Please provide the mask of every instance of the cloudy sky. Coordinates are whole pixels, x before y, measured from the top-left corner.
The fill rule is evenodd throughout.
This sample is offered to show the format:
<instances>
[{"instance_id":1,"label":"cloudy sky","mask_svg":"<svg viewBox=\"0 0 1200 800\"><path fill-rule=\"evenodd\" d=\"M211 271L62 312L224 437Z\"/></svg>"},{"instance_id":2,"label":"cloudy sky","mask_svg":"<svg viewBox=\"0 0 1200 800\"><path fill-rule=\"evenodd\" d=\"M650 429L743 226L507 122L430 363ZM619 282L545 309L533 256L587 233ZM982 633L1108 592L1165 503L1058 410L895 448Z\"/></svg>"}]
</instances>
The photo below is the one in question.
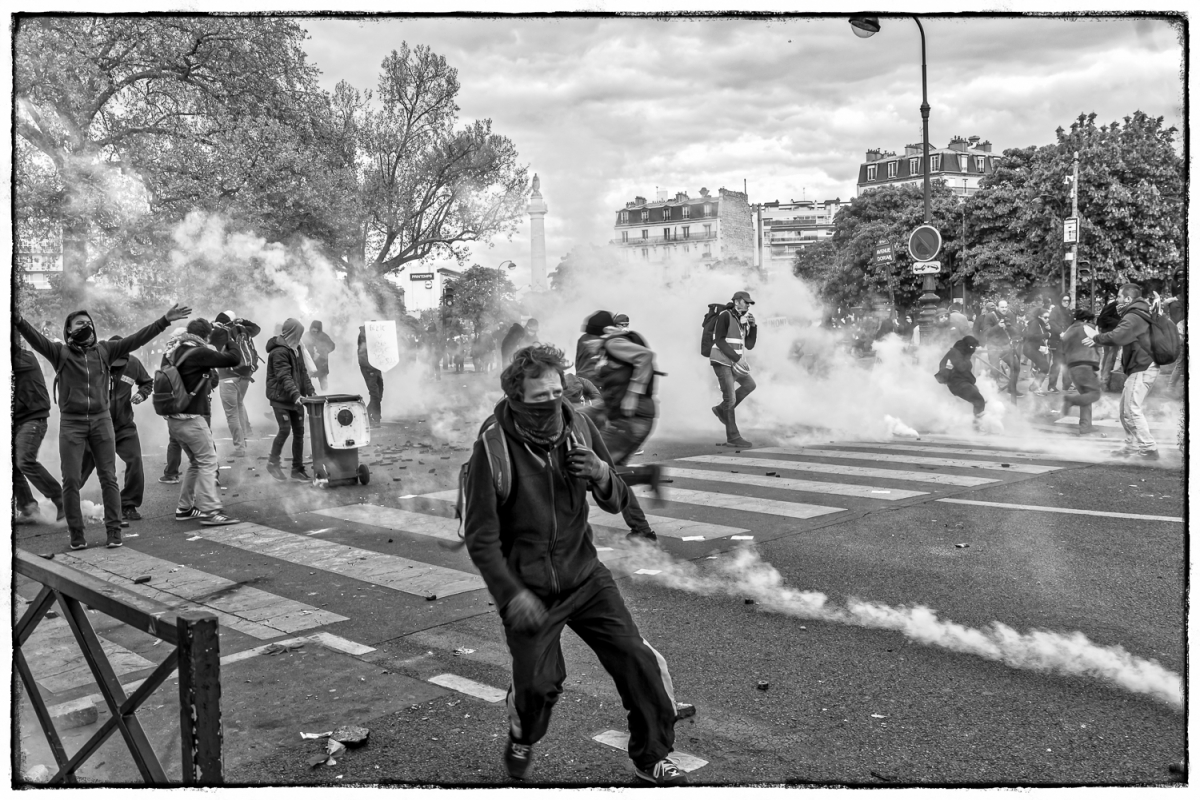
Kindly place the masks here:
<instances>
[{"instance_id":1,"label":"cloudy sky","mask_svg":"<svg viewBox=\"0 0 1200 800\"><path fill-rule=\"evenodd\" d=\"M491 118L494 130L513 139L522 161L539 175L550 211L546 222L548 269L576 243L602 243L611 238L615 211L638 194L652 199L657 186L670 192L749 188L751 202L854 197L857 168L869 147L897 150L920 139L920 37L911 19L884 19L882 32L869 39L856 39L844 17L688 18L577 17L564 19L367 17L356 19L307 19L300 22L312 34L307 49L329 90L342 79L361 89L375 89L380 62L402 41L429 46L459 71L461 119ZM1115 121L1139 109L1183 128L1182 44L1177 30L1164 21L1132 18L958 18L925 18L928 51L931 142L943 147L954 134L991 140L995 150L1049 142L1081 112L1097 112L1099 122ZM516 284L528 283L529 229L526 221L513 239L475 250L477 262L490 267L510 258L520 265L513 275Z\"/></svg>"}]
</instances>

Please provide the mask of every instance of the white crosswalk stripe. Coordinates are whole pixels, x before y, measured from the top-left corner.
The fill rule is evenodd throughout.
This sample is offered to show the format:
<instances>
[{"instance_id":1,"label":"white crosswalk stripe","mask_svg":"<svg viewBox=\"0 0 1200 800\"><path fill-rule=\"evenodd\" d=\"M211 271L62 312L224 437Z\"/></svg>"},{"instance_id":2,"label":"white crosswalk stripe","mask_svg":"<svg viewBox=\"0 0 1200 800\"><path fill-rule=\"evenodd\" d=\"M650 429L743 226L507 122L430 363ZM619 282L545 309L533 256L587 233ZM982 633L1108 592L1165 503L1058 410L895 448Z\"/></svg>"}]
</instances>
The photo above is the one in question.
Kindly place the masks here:
<instances>
[{"instance_id":1,"label":"white crosswalk stripe","mask_svg":"<svg viewBox=\"0 0 1200 800\"><path fill-rule=\"evenodd\" d=\"M317 510L312 512L336 519L447 540L455 541L459 539L459 520L372 504L357 504L346 506Z\"/></svg>"},{"instance_id":2,"label":"white crosswalk stripe","mask_svg":"<svg viewBox=\"0 0 1200 800\"><path fill-rule=\"evenodd\" d=\"M1064 456L1032 452L1018 452L1007 450L929 446L879 442L839 442L838 447L869 449L937 454L980 456L1004 459L1024 459L1073 462L1078 460Z\"/></svg>"},{"instance_id":3,"label":"white crosswalk stripe","mask_svg":"<svg viewBox=\"0 0 1200 800\"><path fill-rule=\"evenodd\" d=\"M704 455L683 458L679 461L738 466L773 471L784 470L867 478L926 483L967 487L973 487L998 482L998 479L976 476L943 474L932 471L919 472L897 469L881 469L835 464L765 458L754 458L738 456Z\"/></svg>"},{"instance_id":4,"label":"white crosswalk stripe","mask_svg":"<svg viewBox=\"0 0 1200 800\"><path fill-rule=\"evenodd\" d=\"M670 502L691 504L801 519L806 519L844 511L844 508L783 501L715 492L674 488L664 489L662 500ZM640 497L654 497L649 487L639 486L634 488L634 493Z\"/></svg>"},{"instance_id":5,"label":"white crosswalk stripe","mask_svg":"<svg viewBox=\"0 0 1200 800\"><path fill-rule=\"evenodd\" d=\"M983 461L872 453L862 453L844 450L821 448L802 448L772 447L753 450L750 452L780 455L790 455L874 461L957 468L970 468L1003 470L1033 474L1041 474L1058 470L1060 467L1013 463L1006 467L999 463Z\"/></svg>"},{"instance_id":6,"label":"white crosswalk stripe","mask_svg":"<svg viewBox=\"0 0 1200 800\"><path fill-rule=\"evenodd\" d=\"M883 489L865 485L803 480L744 473L735 473L712 470L690 469L671 466L665 471L668 477L756 486L792 491L884 500L900 500L924 495L928 492L888 488Z\"/></svg>"},{"instance_id":7,"label":"white crosswalk stripe","mask_svg":"<svg viewBox=\"0 0 1200 800\"><path fill-rule=\"evenodd\" d=\"M647 521L659 537L678 538L701 536L707 540L748 533L748 529L726 526L705 522L672 518L650 514L645 514ZM622 530L629 530L621 514L609 514L594 506L589 507L589 521L591 525Z\"/></svg>"}]
</instances>

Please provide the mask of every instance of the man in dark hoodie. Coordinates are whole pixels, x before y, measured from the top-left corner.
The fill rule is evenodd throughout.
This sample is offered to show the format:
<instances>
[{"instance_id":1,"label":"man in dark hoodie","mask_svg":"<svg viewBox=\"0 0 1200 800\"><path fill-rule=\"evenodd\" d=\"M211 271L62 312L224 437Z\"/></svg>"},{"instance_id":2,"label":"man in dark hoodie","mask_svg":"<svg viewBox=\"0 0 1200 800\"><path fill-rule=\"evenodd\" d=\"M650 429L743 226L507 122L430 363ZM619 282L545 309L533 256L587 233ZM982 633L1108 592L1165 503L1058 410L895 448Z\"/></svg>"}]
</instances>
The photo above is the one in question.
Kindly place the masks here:
<instances>
[{"instance_id":1,"label":"man in dark hoodie","mask_svg":"<svg viewBox=\"0 0 1200 800\"><path fill-rule=\"evenodd\" d=\"M270 339L267 344L267 398L271 403L279 428L272 445L267 467L268 472L277 480L285 480L280 463L282 449L290 434L292 438L292 468L290 476L292 480L310 482L311 478L304 468L303 451L304 439L302 398L316 394L300 353L303 325L298 321L290 317L283 324L280 335Z\"/></svg>"},{"instance_id":2,"label":"man in dark hoodie","mask_svg":"<svg viewBox=\"0 0 1200 800\"><path fill-rule=\"evenodd\" d=\"M241 353L231 341L229 329L213 326L205 319L199 318L189 322L186 333L163 354L163 362L175 364L185 389L193 394L189 403L181 412L167 416L169 435L177 441L189 460L189 467L183 477L175 515L177 521L198 520L203 527L235 524L239 521L224 513L217 488L218 468L216 448L210 428L211 408L211 394L216 383L215 370L234 367L241 363Z\"/></svg>"},{"instance_id":3,"label":"man in dark hoodie","mask_svg":"<svg viewBox=\"0 0 1200 800\"><path fill-rule=\"evenodd\" d=\"M1110 332L1083 339L1083 345L1117 345L1122 347L1121 366L1126 377L1120 405L1120 418L1125 434L1125 446L1113 454L1120 456L1134 456L1151 460L1159 459L1158 449L1143 410L1143 404L1160 370L1152 355L1150 340L1150 309L1142 294L1140 287L1134 284L1125 284L1120 290L1116 301L1121 320L1117 327Z\"/></svg>"},{"instance_id":4,"label":"man in dark hoodie","mask_svg":"<svg viewBox=\"0 0 1200 800\"><path fill-rule=\"evenodd\" d=\"M244 399L252 381L253 364L246 364L244 356L237 367L217 368L217 377L220 386L219 394L234 446L233 457L245 457L245 445L253 433L244 403ZM252 339L262 331L259 325L238 316L230 310L218 314L214 321L214 327L225 327L229 332L235 346L240 338L253 348Z\"/></svg>"},{"instance_id":5,"label":"man in dark hoodie","mask_svg":"<svg viewBox=\"0 0 1200 800\"><path fill-rule=\"evenodd\" d=\"M65 517L62 487L38 460L38 453L46 433L51 404L40 364L23 339L13 332L12 363L14 378L13 415L13 492L16 511L13 522L17 524L36 521L38 504L30 489L30 483L45 497L54 503L59 521Z\"/></svg>"},{"instance_id":6,"label":"man in dark hoodie","mask_svg":"<svg viewBox=\"0 0 1200 800\"><path fill-rule=\"evenodd\" d=\"M1092 414L1092 405L1101 398L1101 389L1098 374L1100 357L1096 347L1084 345L1083 341L1096 329L1089 327L1096 316L1087 310L1079 310L1074 313L1074 321L1063 333L1061 341L1063 360L1070 372L1070 381L1077 391L1068 391L1064 396L1061 416L1067 416L1074 405L1080 408L1079 434L1093 433Z\"/></svg>"},{"instance_id":7,"label":"man in dark hoodie","mask_svg":"<svg viewBox=\"0 0 1200 800\"><path fill-rule=\"evenodd\" d=\"M336 344L323 330L323 323L318 320L314 320L302 339L302 343L309 353L315 368L314 376L317 380L322 391L327 390L327 377L329 373L329 356L336 348Z\"/></svg>"},{"instance_id":8,"label":"man in dark hoodie","mask_svg":"<svg viewBox=\"0 0 1200 800\"><path fill-rule=\"evenodd\" d=\"M972 358L979 345L978 340L971 334L957 340L941 360L938 375L939 382L943 382L952 394L972 404L975 418L976 429L980 428L980 419L984 413L986 404L976 385L976 381L972 367Z\"/></svg>"},{"instance_id":9,"label":"man in dark hoodie","mask_svg":"<svg viewBox=\"0 0 1200 800\"><path fill-rule=\"evenodd\" d=\"M663 657L642 638L609 571L598 559L589 522L588 493L600 508L612 514L626 506L629 495L594 424L562 401L565 358L556 347L540 345L518 350L500 376L505 397L495 407L495 419L506 442L512 480L506 497L499 498L489 454L483 438L476 442L467 470L464 517L465 544L498 608L512 659L512 682L508 691L509 733L502 757L510 777L522 780L531 768L533 746L544 736L566 677L560 638L564 626L569 626L594 652L615 683L628 714L630 729L628 753L640 778L657 786L684 783L687 777L667 757L673 746L676 715L672 684ZM584 442L575 436L581 426Z\"/></svg>"},{"instance_id":10,"label":"man in dark hoodie","mask_svg":"<svg viewBox=\"0 0 1200 800\"><path fill-rule=\"evenodd\" d=\"M125 474L121 497L122 519L134 521L142 519L137 509L142 505L144 489L144 475L140 440L132 406L141 403L151 394L153 381L140 361L134 354L130 353L112 361L111 368L110 412L113 422L116 454L125 465ZM94 459L89 448L82 459L81 486L86 485L94 468ZM112 336L109 341L119 341L120 336Z\"/></svg>"},{"instance_id":11,"label":"man in dark hoodie","mask_svg":"<svg viewBox=\"0 0 1200 800\"><path fill-rule=\"evenodd\" d=\"M739 291L734 294L731 302L718 314L713 331L713 345L710 354L710 362L718 380L722 395L722 402L712 408L713 413L725 425L727 444L739 447L752 447L751 443L741 437L736 421L735 409L757 387L751 375L744 351L753 349L756 343L757 325L748 307L754 303L747 291Z\"/></svg>"},{"instance_id":12,"label":"man in dark hoodie","mask_svg":"<svg viewBox=\"0 0 1200 800\"><path fill-rule=\"evenodd\" d=\"M384 388L382 371L370 365L365 332L365 326L360 326L357 341L357 352L360 369L367 386L369 398L367 409L369 423L372 428L379 427L381 423L381 406Z\"/></svg>"},{"instance_id":13,"label":"man in dark hoodie","mask_svg":"<svg viewBox=\"0 0 1200 800\"><path fill-rule=\"evenodd\" d=\"M70 534L70 549L82 549L87 547L79 498L84 451L90 446L102 486L107 547L122 546L120 514L120 491L116 475L115 435L109 410L110 396L109 371L113 361L148 343L165 330L172 321L188 318L192 309L176 304L161 318L135 333L117 341L100 341L89 313L81 310L68 314L64 327L64 343L53 342L44 336L17 313L16 324L21 334L33 348L50 362L56 373L56 390L60 412L59 445L63 484L63 497Z\"/></svg>"}]
</instances>

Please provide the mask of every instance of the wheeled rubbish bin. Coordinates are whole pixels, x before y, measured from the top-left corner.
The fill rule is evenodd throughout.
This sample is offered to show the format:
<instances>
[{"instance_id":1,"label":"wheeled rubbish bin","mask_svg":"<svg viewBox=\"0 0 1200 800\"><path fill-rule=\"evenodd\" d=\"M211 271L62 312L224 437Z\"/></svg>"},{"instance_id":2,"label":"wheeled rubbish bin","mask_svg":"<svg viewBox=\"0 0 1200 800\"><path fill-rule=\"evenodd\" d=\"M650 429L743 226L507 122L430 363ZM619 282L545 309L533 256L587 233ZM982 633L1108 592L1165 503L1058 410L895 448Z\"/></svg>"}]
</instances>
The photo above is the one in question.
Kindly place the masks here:
<instances>
[{"instance_id":1,"label":"wheeled rubbish bin","mask_svg":"<svg viewBox=\"0 0 1200 800\"><path fill-rule=\"evenodd\" d=\"M370 427L366 408L360 395L332 394L301 398L308 412L312 458L314 469L314 484L331 486L346 485L358 482L365 485L369 483L369 470L366 464L358 464L358 449L370 443Z\"/></svg>"}]
</instances>

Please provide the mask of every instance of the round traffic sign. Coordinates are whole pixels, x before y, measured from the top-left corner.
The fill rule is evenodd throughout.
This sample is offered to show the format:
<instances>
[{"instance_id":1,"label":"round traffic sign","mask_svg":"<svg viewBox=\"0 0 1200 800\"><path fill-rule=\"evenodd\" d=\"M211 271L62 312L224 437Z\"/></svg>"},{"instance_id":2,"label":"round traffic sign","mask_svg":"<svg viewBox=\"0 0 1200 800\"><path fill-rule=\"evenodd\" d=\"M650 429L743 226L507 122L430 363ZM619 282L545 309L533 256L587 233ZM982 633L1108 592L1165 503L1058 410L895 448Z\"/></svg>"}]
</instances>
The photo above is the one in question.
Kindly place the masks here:
<instances>
[{"instance_id":1,"label":"round traffic sign","mask_svg":"<svg viewBox=\"0 0 1200 800\"><path fill-rule=\"evenodd\" d=\"M942 239L938 230L930 225L923 225L916 228L909 237L908 247L910 255L917 261L926 261L935 258L939 252L942 244Z\"/></svg>"}]
</instances>

